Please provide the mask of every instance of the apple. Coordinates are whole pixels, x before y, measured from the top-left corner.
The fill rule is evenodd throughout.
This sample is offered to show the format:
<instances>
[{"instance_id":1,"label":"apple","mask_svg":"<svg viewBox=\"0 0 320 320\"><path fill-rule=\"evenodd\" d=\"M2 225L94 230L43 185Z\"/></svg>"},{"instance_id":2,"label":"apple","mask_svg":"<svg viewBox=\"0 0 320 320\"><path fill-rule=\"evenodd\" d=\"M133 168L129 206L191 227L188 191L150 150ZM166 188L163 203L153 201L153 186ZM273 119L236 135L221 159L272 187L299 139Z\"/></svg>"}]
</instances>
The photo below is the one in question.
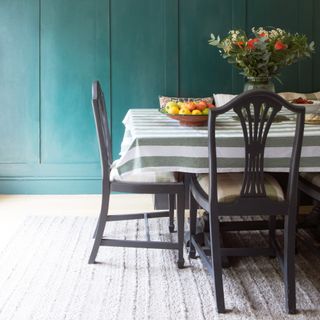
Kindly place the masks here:
<instances>
[{"instance_id":1,"label":"apple","mask_svg":"<svg viewBox=\"0 0 320 320\"><path fill-rule=\"evenodd\" d=\"M199 101L196 105L196 108L201 111L203 111L206 107L207 109L207 103L203 100Z\"/></svg>"},{"instance_id":2,"label":"apple","mask_svg":"<svg viewBox=\"0 0 320 320\"><path fill-rule=\"evenodd\" d=\"M192 101L186 103L186 107L191 111L195 110L196 108L196 104Z\"/></svg>"},{"instance_id":3,"label":"apple","mask_svg":"<svg viewBox=\"0 0 320 320\"><path fill-rule=\"evenodd\" d=\"M165 107L165 111L169 113L169 109L173 108L171 107L175 107L179 108L179 107L175 101L171 101L167 102L167 103Z\"/></svg>"},{"instance_id":4,"label":"apple","mask_svg":"<svg viewBox=\"0 0 320 320\"><path fill-rule=\"evenodd\" d=\"M187 104L189 103L186 102L182 102L179 104L180 108L187 108Z\"/></svg>"},{"instance_id":5,"label":"apple","mask_svg":"<svg viewBox=\"0 0 320 320\"><path fill-rule=\"evenodd\" d=\"M210 103L208 103L207 106L209 108L214 108L216 106L214 104Z\"/></svg>"},{"instance_id":6,"label":"apple","mask_svg":"<svg viewBox=\"0 0 320 320\"><path fill-rule=\"evenodd\" d=\"M205 108L202 112L203 115L208 115L209 113L209 108L207 108L209 107Z\"/></svg>"},{"instance_id":7,"label":"apple","mask_svg":"<svg viewBox=\"0 0 320 320\"><path fill-rule=\"evenodd\" d=\"M179 114L180 109L179 108L177 105L173 105L169 106L167 113L168 112L170 114L174 114L172 115Z\"/></svg>"},{"instance_id":8,"label":"apple","mask_svg":"<svg viewBox=\"0 0 320 320\"><path fill-rule=\"evenodd\" d=\"M187 108L181 108L179 112L180 115L191 115L191 111Z\"/></svg>"},{"instance_id":9,"label":"apple","mask_svg":"<svg viewBox=\"0 0 320 320\"><path fill-rule=\"evenodd\" d=\"M184 102L182 101L178 101L177 104L180 108L183 106Z\"/></svg>"},{"instance_id":10,"label":"apple","mask_svg":"<svg viewBox=\"0 0 320 320\"><path fill-rule=\"evenodd\" d=\"M192 115L202 115L202 112L200 110L196 109L192 111Z\"/></svg>"}]
</instances>

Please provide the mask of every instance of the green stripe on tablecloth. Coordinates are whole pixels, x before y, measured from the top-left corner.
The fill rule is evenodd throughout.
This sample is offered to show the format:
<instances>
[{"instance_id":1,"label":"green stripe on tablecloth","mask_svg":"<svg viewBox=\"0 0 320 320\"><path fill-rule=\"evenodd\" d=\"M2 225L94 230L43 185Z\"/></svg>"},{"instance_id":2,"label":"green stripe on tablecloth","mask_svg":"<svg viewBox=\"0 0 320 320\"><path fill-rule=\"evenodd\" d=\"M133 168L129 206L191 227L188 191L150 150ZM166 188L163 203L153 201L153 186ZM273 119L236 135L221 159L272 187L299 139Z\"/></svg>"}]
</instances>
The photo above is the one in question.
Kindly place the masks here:
<instances>
[{"instance_id":1,"label":"green stripe on tablecloth","mask_svg":"<svg viewBox=\"0 0 320 320\"><path fill-rule=\"evenodd\" d=\"M207 137L189 137L186 139L178 138L162 137L160 138L150 138L146 139L140 138L137 139L136 145L142 146L191 146L189 147L198 146L202 147L208 145L208 141ZM132 145L130 149L134 148L136 146Z\"/></svg>"},{"instance_id":2,"label":"green stripe on tablecloth","mask_svg":"<svg viewBox=\"0 0 320 320\"><path fill-rule=\"evenodd\" d=\"M303 141L303 146L313 146L317 148L319 148L319 141L320 137L318 136L304 136Z\"/></svg>"},{"instance_id":3,"label":"green stripe on tablecloth","mask_svg":"<svg viewBox=\"0 0 320 320\"><path fill-rule=\"evenodd\" d=\"M150 138L146 139L142 138L137 138L136 143L132 145L130 149L131 149L137 146L177 146L204 147L208 145L208 137L187 137L184 139L180 138L160 137L158 138ZM217 147L240 147L244 145L242 136L237 138L233 137L228 138L224 137L225 138L217 138ZM273 138L269 138L267 144L267 148L270 144L273 147L281 147L292 144L292 138L284 137L277 137ZM317 139L316 137L306 137L305 140L304 146L314 146Z\"/></svg>"},{"instance_id":4,"label":"green stripe on tablecloth","mask_svg":"<svg viewBox=\"0 0 320 320\"><path fill-rule=\"evenodd\" d=\"M135 144L130 147L130 150L138 145L141 146L188 146L193 147L198 146L203 147L208 145L208 137L189 137L189 136L184 139L180 137L176 138L164 137L138 138ZM217 137L217 147L239 147L243 146L243 137L236 137ZM292 146L292 137L268 137L266 146L269 147L269 146L276 147ZM303 146L318 146L320 137L312 136L304 136Z\"/></svg>"},{"instance_id":5,"label":"green stripe on tablecloth","mask_svg":"<svg viewBox=\"0 0 320 320\"><path fill-rule=\"evenodd\" d=\"M122 174L136 169L152 167L182 167L206 169L208 168L208 158L180 157L158 157L142 157L138 159L140 160L135 159L131 160L120 166L118 168L119 173ZM229 168L243 168L244 164L244 160L241 158L218 158L218 168L224 169ZM272 168L288 168L290 158L265 158L265 169ZM320 162L320 157L310 157L308 158L301 158L300 168L307 168L318 167Z\"/></svg>"},{"instance_id":6,"label":"green stripe on tablecloth","mask_svg":"<svg viewBox=\"0 0 320 320\"><path fill-rule=\"evenodd\" d=\"M198 158L178 157L174 157L170 156L166 157L162 157L140 157L139 159L135 159L131 160L120 166L118 168L119 173L122 174L135 169L145 168L152 167L176 167L181 166L179 167L202 168L208 168L208 158Z\"/></svg>"}]
</instances>

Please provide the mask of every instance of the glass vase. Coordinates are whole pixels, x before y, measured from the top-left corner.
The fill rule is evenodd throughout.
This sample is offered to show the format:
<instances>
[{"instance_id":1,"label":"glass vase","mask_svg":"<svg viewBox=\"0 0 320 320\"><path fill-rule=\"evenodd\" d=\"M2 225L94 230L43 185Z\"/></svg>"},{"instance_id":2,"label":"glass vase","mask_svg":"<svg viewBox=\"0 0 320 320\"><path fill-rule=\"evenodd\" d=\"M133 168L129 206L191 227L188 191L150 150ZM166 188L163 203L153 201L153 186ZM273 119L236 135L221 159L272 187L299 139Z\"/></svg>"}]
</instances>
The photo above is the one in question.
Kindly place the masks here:
<instances>
[{"instance_id":1,"label":"glass vase","mask_svg":"<svg viewBox=\"0 0 320 320\"><path fill-rule=\"evenodd\" d=\"M252 90L257 89L261 89L273 92L275 92L275 87L271 77L247 77L244 86L244 91Z\"/></svg>"}]
</instances>

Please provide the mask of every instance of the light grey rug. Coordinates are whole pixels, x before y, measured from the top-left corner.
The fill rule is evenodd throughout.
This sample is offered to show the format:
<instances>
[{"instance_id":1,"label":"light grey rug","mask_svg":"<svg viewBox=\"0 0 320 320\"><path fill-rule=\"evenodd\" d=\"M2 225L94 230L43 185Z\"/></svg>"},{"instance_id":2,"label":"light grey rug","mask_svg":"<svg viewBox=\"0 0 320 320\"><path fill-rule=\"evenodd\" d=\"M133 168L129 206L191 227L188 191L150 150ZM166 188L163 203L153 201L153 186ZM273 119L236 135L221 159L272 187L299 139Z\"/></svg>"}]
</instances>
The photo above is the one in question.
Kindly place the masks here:
<instances>
[{"instance_id":1,"label":"light grey rug","mask_svg":"<svg viewBox=\"0 0 320 320\"><path fill-rule=\"evenodd\" d=\"M87 265L92 243L91 237L96 221L90 218L29 217L16 235L0 255L0 320L60 320L64 319L85 320L176 319L296 319L320 319L320 259L301 245L297 260L297 303L299 314L289 317L284 311L283 283L276 260L267 258L243 258L235 260L232 267L224 271L224 282L226 305L230 312L225 315L218 315L216 311L210 278L198 260L186 261L186 269L180 270L175 266L176 255L175 251L136 249L110 248L103 247L98 254L98 265ZM110 223L110 232L120 235L125 233L128 238L139 238L143 236L143 222L132 222ZM167 238L167 220L152 221L153 238ZM265 242L262 234L256 233L254 242ZM237 234L232 236L236 240L240 241Z\"/></svg>"}]
</instances>

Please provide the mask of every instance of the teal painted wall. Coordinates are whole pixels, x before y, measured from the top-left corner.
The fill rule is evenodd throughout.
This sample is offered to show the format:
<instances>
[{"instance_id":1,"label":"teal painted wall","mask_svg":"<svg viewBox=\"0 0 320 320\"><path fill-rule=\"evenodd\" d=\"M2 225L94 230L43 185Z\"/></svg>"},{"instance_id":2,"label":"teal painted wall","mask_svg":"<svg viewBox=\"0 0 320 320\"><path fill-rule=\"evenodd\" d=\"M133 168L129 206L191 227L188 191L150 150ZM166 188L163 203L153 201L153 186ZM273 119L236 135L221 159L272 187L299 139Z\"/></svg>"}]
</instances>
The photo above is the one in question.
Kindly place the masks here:
<instances>
[{"instance_id":1,"label":"teal painted wall","mask_svg":"<svg viewBox=\"0 0 320 320\"><path fill-rule=\"evenodd\" d=\"M240 28L250 30L252 26L279 26L294 32L302 32L320 45L320 23L317 15L320 11L320 2L316 0L257 1L252 0L41 0L0 0L0 132L1 136L0 153L0 193L100 193L100 169L98 152L91 108L91 82L99 78L104 89L110 117L115 158L119 152L123 131L122 120L129 107L158 107L158 95L207 96L214 92L237 93L242 92L243 78L206 43L211 32L222 35L232 28ZM304 92L320 90L320 49L312 58L284 70L282 75L283 85L277 84L277 91L299 91Z\"/></svg>"}]
</instances>

